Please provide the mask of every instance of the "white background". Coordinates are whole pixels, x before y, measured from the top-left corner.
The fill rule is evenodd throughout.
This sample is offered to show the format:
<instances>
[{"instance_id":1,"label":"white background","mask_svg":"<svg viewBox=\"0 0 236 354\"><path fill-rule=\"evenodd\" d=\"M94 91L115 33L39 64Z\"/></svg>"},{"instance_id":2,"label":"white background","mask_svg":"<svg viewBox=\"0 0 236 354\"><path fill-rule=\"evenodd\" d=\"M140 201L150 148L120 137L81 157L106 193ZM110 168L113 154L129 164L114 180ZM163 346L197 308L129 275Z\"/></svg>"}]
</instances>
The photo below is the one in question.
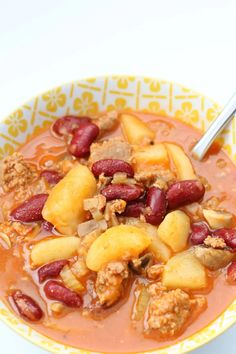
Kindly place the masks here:
<instances>
[{"instance_id":1,"label":"white background","mask_svg":"<svg viewBox=\"0 0 236 354\"><path fill-rule=\"evenodd\" d=\"M0 120L31 97L60 84L76 79L105 74L136 74L156 77L176 81L203 93L224 104L236 89L236 0L83 0L0 0ZM0 323L1 354L41 354L46 353L16 335L2 323ZM235 335L235 326L222 336L203 348L197 350L193 354L236 354Z\"/></svg>"}]
</instances>

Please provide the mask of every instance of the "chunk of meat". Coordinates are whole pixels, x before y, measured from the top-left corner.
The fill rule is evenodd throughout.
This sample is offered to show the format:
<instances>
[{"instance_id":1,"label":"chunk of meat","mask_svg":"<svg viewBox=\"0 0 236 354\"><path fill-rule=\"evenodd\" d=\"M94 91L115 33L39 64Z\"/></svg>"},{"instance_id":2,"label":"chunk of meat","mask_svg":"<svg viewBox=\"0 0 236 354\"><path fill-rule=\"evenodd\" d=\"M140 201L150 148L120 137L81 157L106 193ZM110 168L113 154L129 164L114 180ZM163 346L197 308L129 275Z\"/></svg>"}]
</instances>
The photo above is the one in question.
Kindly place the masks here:
<instances>
[{"instance_id":1,"label":"chunk of meat","mask_svg":"<svg viewBox=\"0 0 236 354\"><path fill-rule=\"evenodd\" d=\"M234 257L234 254L226 249L216 249L212 247L196 246L194 248L194 254L202 264L203 265L209 269L214 271L225 267L231 262Z\"/></svg>"},{"instance_id":2,"label":"chunk of meat","mask_svg":"<svg viewBox=\"0 0 236 354\"><path fill-rule=\"evenodd\" d=\"M24 224L20 222L12 222L11 225L12 229L19 235L24 236L28 235L34 228L35 227L34 225Z\"/></svg>"},{"instance_id":3,"label":"chunk of meat","mask_svg":"<svg viewBox=\"0 0 236 354\"><path fill-rule=\"evenodd\" d=\"M99 175L97 186L98 190L100 191L111 182L112 178L113 177L106 177L103 172L101 175Z\"/></svg>"},{"instance_id":4,"label":"chunk of meat","mask_svg":"<svg viewBox=\"0 0 236 354\"><path fill-rule=\"evenodd\" d=\"M123 160L128 162L130 161L132 149L130 144L118 138L112 138L114 139L107 140L100 143L93 143L90 148L90 152L89 165L91 165L97 161L110 158Z\"/></svg>"},{"instance_id":5,"label":"chunk of meat","mask_svg":"<svg viewBox=\"0 0 236 354\"><path fill-rule=\"evenodd\" d=\"M92 244L96 239L97 237L101 235L102 231L98 229L96 229L96 230L89 233L82 237L81 238L81 242L79 246L77 259L73 259L76 261L72 264L71 269L72 273L78 278L82 277L88 273L89 273L89 269L87 268L86 261L86 257L89 249Z\"/></svg>"},{"instance_id":6,"label":"chunk of meat","mask_svg":"<svg viewBox=\"0 0 236 354\"><path fill-rule=\"evenodd\" d=\"M217 237L213 237L209 235L204 241L204 244L209 247L211 247L215 249L222 249L226 248L227 245L226 244L223 238Z\"/></svg>"},{"instance_id":7,"label":"chunk of meat","mask_svg":"<svg viewBox=\"0 0 236 354\"><path fill-rule=\"evenodd\" d=\"M24 240L25 240L26 236L32 233L35 229L36 228L34 224L23 224L19 222L6 222L0 224L0 238L1 238L7 243L10 248L12 242L13 243L19 243ZM39 227L38 230L39 232Z\"/></svg>"},{"instance_id":8,"label":"chunk of meat","mask_svg":"<svg viewBox=\"0 0 236 354\"><path fill-rule=\"evenodd\" d=\"M97 277L95 287L95 289L101 304L106 306L110 306L118 300L121 295L122 291L122 283L124 279L127 279L129 274L128 271L127 263L123 262L112 262L107 264L104 268L97 273Z\"/></svg>"},{"instance_id":9,"label":"chunk of meat","mask_svg":"<svg viewBox=\"0 0 236 354\"><path fill-rule=\"evenodd\" d=\"M179 333L183 330L186 323L190 318L193 311L199 313L205 309L206 305L206 299L202 296L191 298L189 294L180 289L177 289L168 291L158 283L150 286L149 292L151 296L148 309L148 319L147 323L149 329L153 329L158 331L161 336L173 336Z\"/></svg>"},{"instance_id":10,"label":"chunk of meat","mask_svg":"<svg viewBox=\"0 0 236 354\"><path fill-rule=\"evenodd\" d=\"M164 286L163 286L161 282L157 282L152 284L151 284L148 290L150 296L154 297L158 295L159 296L165 292L166 292L167 288Z\"/></svg>"},{"instance_id":11,"label":"chunk of meat","mask_svg":"<svg viewBox=\"0 0 236 354\"><path fill-rule=\"evenodd\" d=\"M162 273L164 269L164 266L161 264L156 264L154 265L153 265L147 269L147 277L150 279L155 280L160 279Z\"/></svg>"},{"instance_id":12,"label":"chunk of meat","mask_svg":"<svg viewBox=\"0 0 236 354\"><path fill-rule=\"evenodd\" d=\"M115 199L117 200L112 200L114 201L109 202L109 208L112 213L116 213L120 214L124 212L126 206L126 202L124 200L120 199Z\"/></svg>"},{"instance_id":13,"label":"chunk of meat","mask_svg":"<svg viewBox=\"0 0 236 354\"><path fill-rule=\"evenodd\" d=\"M126 207L126 201L125 201L121 199L117 199L107 203L106 206L104 214L105 219L111 227L119 224L116 214L116 213L121 214L123 213Z\"/></svg>"},{"instance_id":14,"label":"chunk of meat","mask_svg":"<svg viewBox=\"0 0 236 354\"><path fill-rule=\"evenodd\" d=\"M25 160L22 154L15 152L12 156L7 156L2 163L2 174L3 184L4 191L8 192L15 189L22 190L35 180L37 176L36 170L33 166L28 164Z\"/></svg>"},{"instance_id":15,"label":"chunk of meat","mask_svg":"<svg viewBox=\"0 0 236 354\"><path fill-rule=\"evenodd\" d=\"M160 170L156 170L150 171L152 170L146 171L147 170L141 171L136 173L134 177L137 182L140 182L144 184L148 187L152 186L153 185L162 189L166 189L168 187L168 183L172 182L176 180L176 178L174 174L171 170L167 169L158 169Z\"/></svg>"},{"instance_id":16,"label":"chunk of meat","mask_svg":"<svg viewBox=\"0 0 236 354\"><path fill-rule=\"evenodd\" d=\"M94 122L95 123L97 124L100 130L100 133L104 133L109 131L111 130L117 125L118 121L118 112L116 111L110 111L102 114L97 117L95 117Z\"/></svg>"}]
</instances>

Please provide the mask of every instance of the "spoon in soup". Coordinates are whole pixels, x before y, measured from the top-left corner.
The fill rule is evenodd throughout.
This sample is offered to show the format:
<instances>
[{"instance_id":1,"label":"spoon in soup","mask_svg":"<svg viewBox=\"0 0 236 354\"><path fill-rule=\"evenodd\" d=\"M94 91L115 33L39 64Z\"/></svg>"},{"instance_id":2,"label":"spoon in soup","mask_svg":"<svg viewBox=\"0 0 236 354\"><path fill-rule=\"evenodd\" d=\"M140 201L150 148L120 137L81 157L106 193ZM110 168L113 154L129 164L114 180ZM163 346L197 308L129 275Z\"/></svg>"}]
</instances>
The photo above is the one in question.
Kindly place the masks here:
<instances>
[{"instance_id":1,"label":"spoon in soup","mask_svg":"<svg viewBox=\"0 0 236 354\"><path fill-rule=\"evenodd\" d=\"M212 144L216 138L222 131L226 126L226 125L230 123L236 113L236 93L235 93L218 116L213 122L201 138L197 143L192 150L192 153L195 158L199 160L202 160L209 148Z\"/></svg>"}]
</instances>

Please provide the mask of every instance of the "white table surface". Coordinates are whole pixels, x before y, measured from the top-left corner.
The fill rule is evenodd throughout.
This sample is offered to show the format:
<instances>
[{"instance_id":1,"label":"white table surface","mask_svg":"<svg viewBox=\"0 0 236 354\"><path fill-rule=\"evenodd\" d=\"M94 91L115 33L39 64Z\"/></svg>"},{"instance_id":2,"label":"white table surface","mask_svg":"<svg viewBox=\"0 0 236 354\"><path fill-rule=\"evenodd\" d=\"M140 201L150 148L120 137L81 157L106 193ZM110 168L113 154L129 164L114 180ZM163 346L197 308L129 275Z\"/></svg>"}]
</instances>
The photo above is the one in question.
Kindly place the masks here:
<instances>
[{"instance_id":1,"label":"white table surface","mask_svg":"<svg viewBox=\"0 0 236 354\"><path fill-rule=\"evenodd\" d=\"M230 0L71 0L0 0L0 118L4 117L31 97L62 83L81 78L105 74L136 74L163 78L176 81L205 94L224 104L236 88L236 0ZM2 323L0 323L0 354L42 354L47 352L36 347L14 333ZM233 327L213 342L195 351L194 354L236 354L236 348L234 336L236 327Z\"/></svg>"}]
</instances>

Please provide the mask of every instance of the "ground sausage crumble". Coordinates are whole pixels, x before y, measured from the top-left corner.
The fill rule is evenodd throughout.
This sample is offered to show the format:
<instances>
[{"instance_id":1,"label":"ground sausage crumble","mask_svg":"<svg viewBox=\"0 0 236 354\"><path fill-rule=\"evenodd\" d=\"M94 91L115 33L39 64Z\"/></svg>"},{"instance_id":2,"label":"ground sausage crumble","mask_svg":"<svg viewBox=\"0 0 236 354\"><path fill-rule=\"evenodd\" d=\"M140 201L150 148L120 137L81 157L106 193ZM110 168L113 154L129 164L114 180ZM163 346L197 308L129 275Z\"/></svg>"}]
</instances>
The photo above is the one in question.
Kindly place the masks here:
<instances>
[{"instance_id":1,"label":"ground sausage crumble","mask_svg":"<svg viewBox=\"0 0 236 354\"><path fill-rule=\"evenodd\" d=\"M18 192L23 189L35 180L36 176L36 172L24 159L23 155L17 152L12 155L7 157L3 160L2 167L2 171L3 187L6 192L12 191L12 190L17 188Z\"/></svg>"},{"instance_id":2,"label":"ground sausage crumble","mask_svg":"<svg viewBox=\"0 0 236 354\"><path fill-rule=\"evenodd\" d=\"M169 291L159 283L150 285L149 292L151 297L148 309L148 319L147 323L149 329L159 330L160 335L165 335L173 336L179 333L183 328L186 322L189 318L193 310L203 310L206 304L206 300L205 297L201 296L195 298L191 298L189 294L184 291L180 289L170 290Z\"/></svg>"},{"instance_id":3,"label":"ground sausage crumble","mask_svg":"<svg viewBox=\"0 0 236 354\"><path fill-rule=\"evenodd\" d=\"M95 286L96 288L96 292L98 296L99 300L102 305L110 306L118 300L121 294L122 288L122 283L124 279L127 279L129 274L128 271L127 263L123 262L112 262L107 264L104 268L97 273L97 277Z\"/></svg>"}]
</instances>

